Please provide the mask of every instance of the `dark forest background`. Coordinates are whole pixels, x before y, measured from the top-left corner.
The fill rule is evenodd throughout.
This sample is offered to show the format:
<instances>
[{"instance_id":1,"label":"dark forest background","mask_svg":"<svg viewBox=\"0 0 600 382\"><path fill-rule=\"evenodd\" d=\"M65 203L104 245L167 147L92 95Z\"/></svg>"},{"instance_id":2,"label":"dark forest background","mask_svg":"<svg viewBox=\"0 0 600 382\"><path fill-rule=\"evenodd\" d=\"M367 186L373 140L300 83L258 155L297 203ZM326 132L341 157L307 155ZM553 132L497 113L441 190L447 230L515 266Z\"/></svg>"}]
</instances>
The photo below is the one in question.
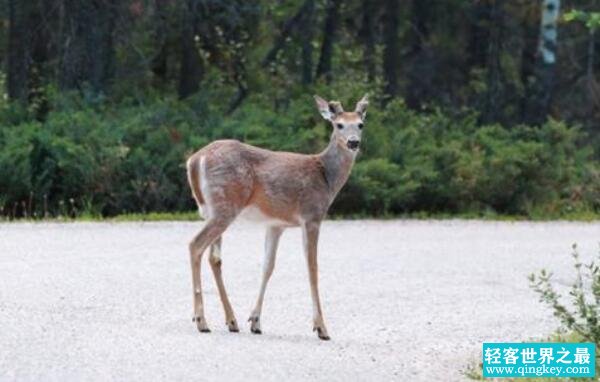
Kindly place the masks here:
<instances>
[{"instance_id":1,"label":"dark forest background","mask_svg":"<svg viewBox=\"0 0 600 382\"><path fill-rule=\"evenodd\" d=\"M131 212L186 211L195 208L185 180L185 157L214 138L234 138L272 149L315 152L324 147L331 130L314 109L312 94L339 100L349 109L367 91L371 97L362 151L349 182L333 206L333 213L346 215L453 214L510 214L537 218L600 213L600 84L600 39L595 31L600 25L599 0L270 0L53 0L3 0L0 6L0 81L5 92L0 101L0 217L34 217L76 215L112 215Z\"/></svg>"}]
</instances>

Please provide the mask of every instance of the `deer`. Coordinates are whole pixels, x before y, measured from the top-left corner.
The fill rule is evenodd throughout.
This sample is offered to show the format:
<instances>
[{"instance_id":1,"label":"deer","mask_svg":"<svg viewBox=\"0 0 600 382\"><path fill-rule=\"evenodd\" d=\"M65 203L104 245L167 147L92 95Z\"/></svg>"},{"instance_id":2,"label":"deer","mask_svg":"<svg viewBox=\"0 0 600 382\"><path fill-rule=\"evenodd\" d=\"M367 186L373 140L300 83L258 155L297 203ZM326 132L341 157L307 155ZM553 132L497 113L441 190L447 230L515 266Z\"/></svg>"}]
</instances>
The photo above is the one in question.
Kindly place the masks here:
<instances>
[{"instance_id":1,"label":"deer","mask_svg":"<svg viewBox=\"0 0 600 382\"><path fill-rule=\"evenodd\" d=\"M230 332L239 332L239 328L223 282L222 273L222 235L234 220L242 218L261 223L266 226L262 279L257 300L249 319L251 333L262 334L260 318L267 284L273 272L279 239L286 228L299 226L302 230L303 248L307 263L313 311L313 330L321 340L329 340L321 305L318 284L317 246L321 224L330 206L348 178L358 153L368 104L368 97L366 93L351 112L345 112L339 101L327 101L315 94L314 98L320 115L331 124L332 130L328 146L319 154L306 154L273 151L253 146L234 140L216 140L192 154L187 161L187 176L192 193L205 224L198 234L189 242L193 288L194 321L199 332L211 332L205 320L201 281L201 259L205 251L209 249L209 261L225 314L225 322Z\"/></svg>"}]
</instances>

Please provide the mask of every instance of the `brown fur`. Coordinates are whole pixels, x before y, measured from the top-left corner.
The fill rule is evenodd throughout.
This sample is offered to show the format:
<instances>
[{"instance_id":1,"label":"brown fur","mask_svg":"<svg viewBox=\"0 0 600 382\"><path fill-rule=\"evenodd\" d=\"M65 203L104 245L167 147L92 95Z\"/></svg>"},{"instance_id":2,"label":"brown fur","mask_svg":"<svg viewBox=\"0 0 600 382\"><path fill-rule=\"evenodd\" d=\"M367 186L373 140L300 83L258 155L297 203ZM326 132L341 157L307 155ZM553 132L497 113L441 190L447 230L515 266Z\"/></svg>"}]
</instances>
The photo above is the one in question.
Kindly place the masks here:
<instances>
[{"instance_id":1,"label":"brown fur","mask_svg":"<svg viewBox=\"0 0 600 382\"><path fill-rule=\"evenodd\" d=\"M314 193L328 193L328 183L324 176L324 164L319 155L304 155L286 152L275 152L255 147L233 140L223 140L214 142L195 153L188 162L188 175L193 193L199 204L205 204L207 198L215 208L229 216L236 216L246 207L254 205L267 216L278 219L295 226L299 224L298 214L307 219L319 219L323 217L329 205L329 199L314 201ZM203 195L200 185L200 159L204 157L207 174L204 175L209 179L219 175L219 183L208 187L212 194L208 196Z\"/></svg>"}]
</instances>

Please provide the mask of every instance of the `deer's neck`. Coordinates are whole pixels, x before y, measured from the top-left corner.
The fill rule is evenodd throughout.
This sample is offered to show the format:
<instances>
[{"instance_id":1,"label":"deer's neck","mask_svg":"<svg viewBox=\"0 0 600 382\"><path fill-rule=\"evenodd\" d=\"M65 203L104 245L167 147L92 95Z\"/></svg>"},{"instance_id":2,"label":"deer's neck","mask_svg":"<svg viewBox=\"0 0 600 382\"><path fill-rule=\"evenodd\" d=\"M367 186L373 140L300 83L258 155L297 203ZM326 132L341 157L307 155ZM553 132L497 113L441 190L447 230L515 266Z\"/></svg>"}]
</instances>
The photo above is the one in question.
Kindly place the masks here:
<instances>
[{"instance_id":1,"label":"deer's neck","mask_svg":"<svg viewBox=\"0 0 600 382\"><path fill-rule=\"evenodd\" d=\"M332 135L329 144L325 150L319 154L319 155L324 167L326 180L329 186L330 195L332 200L346 182L350 174L355 158L356 154L342 147L342 143L338 141L334 135Z\"/></svg>"}]
</instances>

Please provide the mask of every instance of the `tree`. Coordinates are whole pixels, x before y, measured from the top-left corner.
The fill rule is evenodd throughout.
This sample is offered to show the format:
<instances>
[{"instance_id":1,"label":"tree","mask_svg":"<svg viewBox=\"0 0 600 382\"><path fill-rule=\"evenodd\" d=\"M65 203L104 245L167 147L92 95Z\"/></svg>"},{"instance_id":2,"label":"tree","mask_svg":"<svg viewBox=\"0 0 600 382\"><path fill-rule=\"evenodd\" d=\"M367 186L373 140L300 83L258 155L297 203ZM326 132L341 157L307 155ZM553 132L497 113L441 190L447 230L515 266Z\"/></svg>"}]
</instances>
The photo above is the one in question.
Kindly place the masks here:
<instances>
[{"instance_id":1,"label":"tree","mask_svg":"<svg viewBox=\"0 0 600 382\"><path fill-rule=\"evenodd\" d=\"M583 23L588 30L587 56L587 60L585 72L587 93L591 108L600 108L600 86L596 80L594 71L595 65L596 46L598 43L596 40L596 33L599 28L600 30L600 12L586 12L574 9L564 15L565 21L570 22L574 22L575 21Z\"/></svg>"},{"instance_id":2,"label":"tree","mask_svg":"<svg viewBox=\"0 0 600 382\"><path fill-rule=\"evenodd\" d=\"M367 80L370 82L374 81L376 76L376 25L378 5L372 0L363 0L362 5L362 14L363 14L361 35L362 37L364 46L363 51L363 59L367 76Z\"/></svg>"},{"instance_id":3,"label":"tree","mask_svg":"<svg viewBox=\"0 0 600 382\"><path fill-rule=\"evenodd\" d=\"M528 90L533 80L539 41L538 40L539 18L540 14L539 9L539 4L533 2L529 10L525 9L525 16L522 23L523 27L523 43L521 51L520 78L521 83ZM529 104L530 91L525 91L519 105L520 113L520 122L526 122Z\"/></svg>"},{"instance_id":4,"label":"tree","mask_svg":"<svg viewBox=\"0 0 600 382\"><path fill-rule=\"evenodd\" d=\"M8 4L9 10L9 14L8 61L7 91L10 99L19 101L23 103L27 103L28 93L29 69L31 61L31 34L32 28L30 14L34 2L15 0L9 0Z\"/></svg>"},{"instance_id":5,"label":"tree","mask_svg":"<svg viewBox=\"0 0 600 382\"><path fill-rule=\"evenodd\" d=\"M317 78L324 77L327 83L331 82L333 78L332 67L332 62L333 48L335 39L335 35L338 27L339 9L341 1L339 0L327 0L327 8L323 31L323 39L321 47L321 52L317 68L316 76Z\"/></svg>"},{"instance_id":6,"label":"tree","mask_svg":"<svg viewBox=\"0 0 600 382\"><path fill-rule=\"evenodd\" d=\"M301 35L302 55L302 83L305 85L312 83L313 62L312 58L313 52L313 47L312 43L313 37L313 30L315 7L314 0L308 0L306 9L302 19Z\"/></svg>"},{"instance_id":7,"label":"tree","mask_svg":"<svg viewBox=\"0 0 600 382\"><path fill-rule=\"evenodd\" d=\"M115 52L113 42L113 32L116 20L117 10L117 0L63 0L63 27L61 33L62 50L60 67L59 84L62 89L82 89L86 83L95 94L105 92L114 73Z\"/></svg>"},{"instance_id":8,"label":"tree","mask_svg":"<svg viewBox=\"0 0 600 382\"><path fill-rule=\"evenodd\" d=\"M399 2L396 0L385 0L384 5L383 30L384 47L383 58L383 71L385 84L384 89L384 101L390 100L398 95L398 76L399 54L399 40L398 36L399 18Z\"/></svg>"},{"instance_id":9,"label":"tree","mask_svg":"<svg viewBox=\"0 0 600 382\"><path fill-rule=\"evenodd\" d=\"M293 16L286 20L280 28L279 33L270 49L262 60L262 67L266 67L276 60L278 54L281 50L292 33L301 25L306 13L309 13L314 5L314 0L306 0L303 4Z\"/></svg>"},{"instance_id":10,"label":"tree","mask_svg":"<svg viewBox=\"0 0 600 382\"><path fill-rule=\"evenodd\" d=\"M534 73L534 80L529 89L529 106L526 113L526 122L533 124L541 124L546 120L549 110L554 88L554 81L556 62L556 52L558 40L557 24L560 8L560 0L542 0L539 40L536 65Z\"/></svg>"},{"instance_id":11,"label":"tree","mask_svg":"<svg viewBox=\"0 0 600 382\"><path fill-rule=\"evenodd\" d=\"M204 70L203 63L200 56L196 42L197 33L196 28L198 9L197 11L198 0L186 0L183 5L181 11L181 18L182 22L181 33L181 61L179 83L179 94L180 98L185 98L198 91L200 86L200 82L204 74Z\"/></svg>"},{"instance_id":12,"label":"tree","mask_svg":"<svg viewBox=\"0 0 600 382\"><path fill-rule=\"evenodd\" d=\"M155 77L164 83L167 79L168 69L169 44L168 5L168 0L154 0L154 26L153 36L157 43L156 53L155 53L151 63L151 69Z\"/></svg>"},{"instance_id":13,"label":"tree","mask_svg":"<svg viewBox=\"0 0 600 382\"><path fill-rule=\"evenodd\" d=\"M481 119L483 123L495 123L500 121L503 108L504 94L503 73L501 63L501 56L503 51L504 33L504 11L502 7L502 2L497 0L492 0L489 6L488 43L487 53L486 84L486 89Z\"/></svg>"},{"instance_id":14,"label":"tree","mask_svg":"<svg viewBox=\"0 0 600 382\"><path fill-rule=\"evenodd\" d=\"M430 0L412 0L411 25L409 34L410 40L410 54L408 60L408 85L406 91L406 105L413 109L420 109L424 100L428 98L428 94L432 86L432 78L434 71L434 66L435 60L429 46L430 29L428 23L430 11L434 5Z\"/></svg>"},{"instance_id":15,"label":"tree","mask_svg":"<svg viewBox=\"0 0 600 382\"><path fill-rule=\"evenodd\" d=\"M470 68L475 67L481 68L485 67L487 60L487 53L489 37L490 17L490 5L485 1L477 1L469 9L469 26L467 55L467 63Z\"/></svg>"}]
</instances>

